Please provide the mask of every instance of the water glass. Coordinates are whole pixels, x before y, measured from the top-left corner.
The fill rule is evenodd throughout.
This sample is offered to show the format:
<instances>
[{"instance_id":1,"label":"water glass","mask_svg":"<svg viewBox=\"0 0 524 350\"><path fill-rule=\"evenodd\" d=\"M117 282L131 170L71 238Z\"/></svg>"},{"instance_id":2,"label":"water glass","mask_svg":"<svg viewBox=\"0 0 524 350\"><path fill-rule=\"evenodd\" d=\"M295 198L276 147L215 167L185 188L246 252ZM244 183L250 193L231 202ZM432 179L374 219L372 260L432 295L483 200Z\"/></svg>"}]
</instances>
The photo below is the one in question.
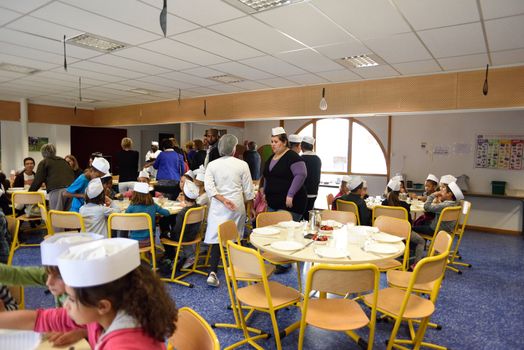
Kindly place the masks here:
<instances>
[{"instance_id":1,"label":"water glass","mask_svg":"<svg viewBox=\"0 0 524 350\"><path fill-rule=\"evenodd\" d=\"M288 227L287 230L287 240L289 241L293 241L295 237L294 232L294 228L292 227Z\"/></svg>"}]
</instances>

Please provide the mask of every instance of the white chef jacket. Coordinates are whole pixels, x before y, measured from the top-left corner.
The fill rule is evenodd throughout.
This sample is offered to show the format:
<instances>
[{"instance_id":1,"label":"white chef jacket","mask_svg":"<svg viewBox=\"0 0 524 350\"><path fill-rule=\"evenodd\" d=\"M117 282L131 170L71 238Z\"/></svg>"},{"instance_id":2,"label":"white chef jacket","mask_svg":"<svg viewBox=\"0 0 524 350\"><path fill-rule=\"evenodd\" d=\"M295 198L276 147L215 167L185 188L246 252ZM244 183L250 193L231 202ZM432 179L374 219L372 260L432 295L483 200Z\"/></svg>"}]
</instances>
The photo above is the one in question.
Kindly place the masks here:
<instances>
[{"instance_id":1,"label":"white chef jacket","mask_svg":"<svg viewBox=\"0 0 524 350\"><path fill-rule=\"evenodd\" d=\"M205 174L205 189L209 199L209 209L206 233L204 242L208 244L218 244L218 226L228 220L232 220L236 223L238 231L243 234L246 217L244 202L254 198L254 190L249 168L247 163L232 156L224 156L208 164ZM217 193L221 195L235 203L236 207L235 211L230 210L214 197Z\"/></svg>"},{"instance_id":2,"label":"white chef jacket","mask_svg":"<svg viewBox=\"0 0 524 350\"><path fill-rule=\"evenodd\" d=\"M153 152L150 150L146 153L145 160L146 162L150 160L151 159L156 159L158 156L162 151L160 150ZM156 178L157 170L152 167L154 166L150 166L150 167L144 169L150 174L151 178L152 177Z\"/></svg>"}]
</instances>

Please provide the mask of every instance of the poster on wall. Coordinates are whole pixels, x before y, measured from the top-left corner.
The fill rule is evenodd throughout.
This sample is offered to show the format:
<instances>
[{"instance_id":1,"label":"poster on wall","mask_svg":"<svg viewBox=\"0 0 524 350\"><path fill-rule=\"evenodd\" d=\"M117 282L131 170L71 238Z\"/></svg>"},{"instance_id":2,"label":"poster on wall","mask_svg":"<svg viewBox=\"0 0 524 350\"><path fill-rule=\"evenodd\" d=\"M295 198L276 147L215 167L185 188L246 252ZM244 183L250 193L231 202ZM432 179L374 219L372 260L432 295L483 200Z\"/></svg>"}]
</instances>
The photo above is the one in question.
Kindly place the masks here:
<instances>
[{"instance_id":1,"label":"poster on wall","mask_svg":"<svg viewBox=\"0 0 524 350\"><path fill-rule=\"evenodd\" d=\"M501 169L512 170L523 170L524 166L523 162L524 156L524 135L477 135L475 166L477 168Z\"/></svg>"},{"instance_id":2,"label":"poster on wall","mask_svg":"<svg viewBox=\"0 0 524 350\"><path fill-rule=\"evenodd\" d=\"M40 152L41 147L45 144L49 143L49 138L45 137L37 137L29 136L28 139L28 143L29 147L28 151L31 152Z\"/></svg>"}]
</instances>

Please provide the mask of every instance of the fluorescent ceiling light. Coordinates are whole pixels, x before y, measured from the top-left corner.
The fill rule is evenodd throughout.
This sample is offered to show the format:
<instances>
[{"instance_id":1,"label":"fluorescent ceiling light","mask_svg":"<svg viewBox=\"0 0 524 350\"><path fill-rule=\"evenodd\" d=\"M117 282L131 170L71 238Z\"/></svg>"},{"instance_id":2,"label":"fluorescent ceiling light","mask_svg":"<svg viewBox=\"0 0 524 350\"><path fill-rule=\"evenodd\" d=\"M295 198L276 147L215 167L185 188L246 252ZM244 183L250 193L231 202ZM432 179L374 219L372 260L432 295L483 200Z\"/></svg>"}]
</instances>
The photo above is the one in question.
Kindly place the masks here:
<instances>
[{"instance_id":1,"label":"fluorescent ceiling light","mask_svg":"<svg viewBox=\"0 0 524 350\"><path fill-rule=\"evenodd\" d=\"M14 64L6 63L0 63L0 70L8 71L23 74L31 74L35 73L39 71L38 69Z\"/></svg>"},{"instance_id":2,"label":"fluorescent ceiling light","mask_svg":"<svg viewBox=\"0 0 524 350\"><path fill-rule=\"evenodd\" d=\"M140 88L133 88L135 89L126 90L130 92L146 95L148 95L158 92L156 91Z\"/></svg>"},{"instance_id":3,"label":"fluorescent ceiling light","mask_svg":"<svg viewBox=\"0 0 524 350\"><path fill-rule=\"evenodd\" d=\"M361 55L345 57L341 58L342 63L353 68L363 68L377 66L384 63L376 56L374 55L367 55L363 54L365 55Z\"/></svg>"},{"instance_id":4,"label":"fluorescent ceiling light","mask_svg":"<svg viewBox=\"0 0 524 350\"><path fill-rule=\"evenodd\" d=\"M207 79L213 80L218 82L228 84L237 83L245 81L245 79L237 76L226 74L222 75L209 77Z\"/></svg>"},{"instance_id":5,"label":"fluorescent ceiling light","mask_svg":"<svg viewBox=\"0 0 524 350\"><path fill-rule=\"evenodd\" d=\"M106 53L110 53L127 47L127 45L123 43L114 40L101 37L93 34L87 33L83 33L67 39L66 42L74 45L95 50Z\"/></svg>"},{"instance_id":6,"label":"fluorescent ceiling light","mask_svg":"<svg viewBox=\"0 0 524 350\"><path fill-rule=\"evenodd\" d=\"M99 100L87 98L83 97L81 101L79 102L86 103L90 103L99 102Z\"/></svg>"},{"instance_id":7,"label":"fluorescent ceiling light","mask_svg":"<svg viewBox=\"0 0 524 350\"><path fill-rule=\"evenodd\" d=\"M224 0L228 3L243 11L250 14L267 10L288 5L305 1L306 0Z\"/></svg>"}]
</instances>

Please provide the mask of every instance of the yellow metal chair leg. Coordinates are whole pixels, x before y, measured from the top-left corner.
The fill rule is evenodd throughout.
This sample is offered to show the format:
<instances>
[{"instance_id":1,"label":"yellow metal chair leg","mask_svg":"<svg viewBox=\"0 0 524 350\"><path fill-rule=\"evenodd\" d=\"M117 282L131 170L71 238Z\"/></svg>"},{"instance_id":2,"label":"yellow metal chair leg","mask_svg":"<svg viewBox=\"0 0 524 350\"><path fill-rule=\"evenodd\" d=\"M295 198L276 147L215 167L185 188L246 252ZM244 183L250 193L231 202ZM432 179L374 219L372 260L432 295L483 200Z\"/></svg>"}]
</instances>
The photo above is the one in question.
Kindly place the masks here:
<instances>
[{"instance_id":1,"label":"yellow metal chair leg","mask_svg":"<svg viewBox=\"0 0 524 350\"><path fill-rule=\"evenodd\" d=\"M12 238L12 242L8 258L7 265L12 265L12 261L14 256L15 251L18 249L20 245L18 239L20 225L20 221L16 219L16 223L14 233Z\"/></svg>"}]
</instances>

